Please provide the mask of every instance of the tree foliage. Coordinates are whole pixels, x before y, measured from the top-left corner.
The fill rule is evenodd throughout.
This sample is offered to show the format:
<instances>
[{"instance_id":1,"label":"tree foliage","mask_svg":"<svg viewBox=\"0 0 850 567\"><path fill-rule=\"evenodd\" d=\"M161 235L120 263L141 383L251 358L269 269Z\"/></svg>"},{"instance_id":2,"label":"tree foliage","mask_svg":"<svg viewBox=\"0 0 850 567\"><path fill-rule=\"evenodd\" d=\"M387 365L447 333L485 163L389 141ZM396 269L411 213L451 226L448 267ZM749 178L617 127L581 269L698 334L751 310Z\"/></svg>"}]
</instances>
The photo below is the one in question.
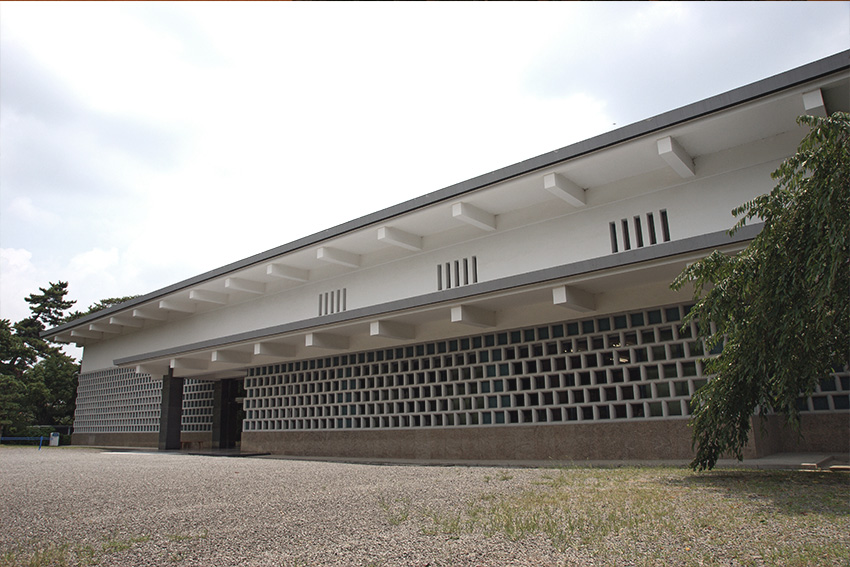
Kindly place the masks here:
<instances>
[{"instance_id":1,"label":"tree foliage","mask_svg":"<svg viewBox=\"0 0 850 567\"><path fill-rule=\"evenodd\" d=\"M66 354L55 344L41 338L42 331L138 297L134 296L103 299L93 304L84 312L66 313L76 302L67 298L68 282L58 281L24 298L30 307L31 315L13 324L7 319L0 320L0 436L5 431L12 434L24 435L29 427L36 425L60 426L73 424L79 368L78 362Z\"/></svg>"},{"instance_id":2,"label":"tree foliage","mask_svg":"<svg viewBox=\"0 0 850 567\"><path fill-rule=\"evenodd\" d=\"M33 417L26 406L24 401L26 394L26 390L22 381L4 373L0 375L0 436L2 436L4 431L15 430L28 423L33 423Z\"/></svg>"},{"instance_id":3,"label":"tree foliage","mask_svg":"<svg viewBox=\"0 0 850 567\"><path fill-rule=\"evenodd\" d=\"M64 312L74 305L75 301L64 299L68 292L68 283L61 280L55 283L50 282L47 288L39 288L41 293L28 295L25 300L30 306L31 316L21 320L14 324L15 335L19 338L35 353L36 357L45 357L57 352L57 348L41 338L41 332L48 328L61 324L65 317Z\"/></svg>"},{"instance_id":4,"label":"tree foliage","mask_svg":"<svg viewBox=\"0 0 850 567\"><path fill-rule=\"evenodd\" d=\"M707 371L715 375L692 399L692 423L696 456L691 466L697 470L711 469L723 453L742 458L742 450L747 443L753 414L775 412L784 415L790 425L799 430L798 399L808 397L823 378L847 363L850 340L850 114L838 112L827 118L801 116L797 122L810 128L795 154L771 175L778 183L771 193L760 196L732 211L739 219L731 233L757 218L764 222L763 229L744 250L732 256L716 252L686 268L671 285L675 290L693 282L696 304L685 321L695 320L710 349L722 345L722 352L707 363Z\"/></svg>"},{"instance_id":5,"label":"tree foliage","mask_svg":"<svg viewBox=\"0 0 850 567\"><path fill-rule=\"evenodd\" d=\"M15 329L7 318L0 321L0 375L13 377L17 379L21 378L26 369L30 367L37 359L37 352L26 344L23 338L15 332Z\"/></svg>"},{"instance_id":6,"label":"tree foliage","mask_svg":"<svg viewBox=\"0 0 850 567\"><path fill-rule=\"evenodd\" d=\"M31 294L24 300L30 304L30 309L32 313L32 319L41 324L43 330L49 326L56 326L63 322L65 317L64 312L71 308L76 302L72 300L66 300L65 297L68 292L68 283L60 280L58 283L50 283L48 288L39 288L42 294Z\"/></svg>"},{"instance_id":7,"label":"tree foliage","mask_svg":"<svg viewBox=\"0 0 850 567\"><path fill-rule=\"evenodd\" d=\"M31 315L13 324L7 319L0 320L0 433L23 434L28 427L35 425L69 425L73 422L79 366L76 360L64 353L54 344L41 338L40 333L49 326L55 326L65 321L65 312L76 302L66 299L68 283L60 281L24 298L30 305Z\"/></svg>"},{"instance_id":8,"label":"tree foliage","mask_svg":"<svg viewBox=\"0 0 850 567\"><path fill-rule=\"evenodd\" d=\"M24 382L26 387L25 406L31 409L35 424L46 425L69 425L73 423L78 380L77 379L80 367L75 359L61 352L56 352L47 357L40 360L26 373Z\"/></svg>"}]
</instances>

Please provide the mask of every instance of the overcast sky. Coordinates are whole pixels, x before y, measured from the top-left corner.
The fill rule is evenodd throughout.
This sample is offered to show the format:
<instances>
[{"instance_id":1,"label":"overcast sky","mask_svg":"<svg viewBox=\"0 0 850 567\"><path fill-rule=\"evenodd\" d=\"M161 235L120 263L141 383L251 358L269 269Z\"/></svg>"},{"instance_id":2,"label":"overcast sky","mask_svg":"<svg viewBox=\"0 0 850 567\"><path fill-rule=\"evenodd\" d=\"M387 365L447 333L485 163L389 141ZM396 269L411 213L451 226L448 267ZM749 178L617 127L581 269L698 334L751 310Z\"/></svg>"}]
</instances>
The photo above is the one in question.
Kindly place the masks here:
<instances>
[{"instance_id":1,"label":"overcast sky","mask_svg":"<svg viewBox=\"0 0 850 567\"><path fill-rule=\"evenodd\" d=\"M0 21L0 317L17 321L29 314L23 298L51 281L65 280L80 310L102 298L145 293L423 194L819 59L850 47L850 3L448 3L69 3L1 2Z\"/></svg>"}]
</instances>

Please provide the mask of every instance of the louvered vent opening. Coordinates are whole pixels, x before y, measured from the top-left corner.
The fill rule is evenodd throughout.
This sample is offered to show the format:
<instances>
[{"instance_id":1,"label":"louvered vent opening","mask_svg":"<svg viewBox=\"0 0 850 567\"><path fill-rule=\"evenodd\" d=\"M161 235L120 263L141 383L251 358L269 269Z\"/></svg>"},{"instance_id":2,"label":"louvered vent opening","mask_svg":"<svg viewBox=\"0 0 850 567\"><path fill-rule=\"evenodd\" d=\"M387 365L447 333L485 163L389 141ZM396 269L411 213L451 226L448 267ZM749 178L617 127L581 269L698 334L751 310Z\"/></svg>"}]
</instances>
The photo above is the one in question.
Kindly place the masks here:
<instances>
[{"instance_id":1,"label":"louvered vent opening","mask_svg":"<svg viewBox=\"0 0 850 567\"><path fill-rule=\"evenodd\" d=\"M449 289L466 285L473 284L478 282L478 265L476 256L472 256L468 258L457 259L449 262L441 263L437 265L437 290Z\"/></svg>"},{"instance_id":2,"label":"louvered vent opening","mask_svg":"<svg viewBox=\"0 0 850 567\"><path fill-rule=\"evenodd\" d=\"M319 294L318 301L318 315L321 316L346 311L346 288L336 290L322 293Z\"/></svg>"},{"instance_id":3,"label":"louvered vent opening","mask_svg":"<svg viewBox=\"0 0 850 567\"><path fill-rule=\"evenodd\" d=\"M667 209L662 209L658 213L648 212L644 216L636 215L631 218L623 218L618 222L612 220L609 224L609 230L612 253L653 245L659 242L667 242L671 241Z\"/></svg>"}]
</instances>

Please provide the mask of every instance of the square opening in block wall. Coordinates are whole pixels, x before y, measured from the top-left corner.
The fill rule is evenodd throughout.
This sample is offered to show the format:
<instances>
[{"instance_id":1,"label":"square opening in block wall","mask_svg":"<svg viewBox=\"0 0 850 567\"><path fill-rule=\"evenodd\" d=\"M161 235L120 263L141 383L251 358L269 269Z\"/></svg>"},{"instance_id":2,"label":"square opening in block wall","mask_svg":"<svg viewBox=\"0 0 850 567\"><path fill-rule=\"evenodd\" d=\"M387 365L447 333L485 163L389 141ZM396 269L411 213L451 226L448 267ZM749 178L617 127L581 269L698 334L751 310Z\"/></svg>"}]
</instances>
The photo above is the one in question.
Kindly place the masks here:
<instances>
[{"instance_id":1,"label":"square opening in block wall","mask_svg":"<svg viewBox=\"0 0 850 567\"><path fill-rule=\"evenodd\" d=\"M448 426L445 419L437 419L438 411L451 411L441 405L441 396L458 396L451 407L465 418L453 417L451 427L497 425L496 408L522 407L514 422L505 415L503 423L546 423L570 419L571 413L582 420L666 418L687 415L687 400L706 379L701 377L701 342L691 340L691 326L681 329L669 323L686 311L687 305L650 309L624 314L461 338L250 369L255 385L248 393L245 408L258 403L269 412L250 416L250 427L260 431L269 420L269 427L282 429L347 427L347 422L324 421L313 418L336 415L358 416L351 423L351 428ZM821 400L811 402L811 408L838 408L847 397L837 398L841 380L823 381ZM637 397L654 404L646 415L635 405L617 403ZM192 404L192 424L210 413L196 413ZM399 400L396 404L361 403L388 399ZM633 326L626 330L626 324L650 321L653 326ZM476 395L516 391L504 397ZM343 390L349 395L342 397L322 393ZM378 413L398 420L380 421ZM571 337L558 341L547 340L558 335ZM630 381L621 387L599 386ZM457 385L448 391L436 384ZM186 399L197 402L194 389ZM592 408L590 419L583 408Z\"/></svg>"}]
</instances>

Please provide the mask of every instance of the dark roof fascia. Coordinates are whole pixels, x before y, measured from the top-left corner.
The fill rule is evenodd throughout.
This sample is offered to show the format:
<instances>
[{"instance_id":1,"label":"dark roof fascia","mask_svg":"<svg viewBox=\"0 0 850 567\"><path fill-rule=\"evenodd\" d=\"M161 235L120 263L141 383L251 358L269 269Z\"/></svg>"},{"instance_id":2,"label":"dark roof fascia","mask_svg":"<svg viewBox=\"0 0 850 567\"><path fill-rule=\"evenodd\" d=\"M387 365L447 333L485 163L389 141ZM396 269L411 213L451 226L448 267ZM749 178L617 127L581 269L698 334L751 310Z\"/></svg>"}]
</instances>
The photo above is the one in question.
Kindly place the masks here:
<instances>
[{"instance_id":1,"label":"dark roof fascia","mask_svg":"<svg viewBox=\"0 0 850 567\"><path fill-rule=\"evenodd\" d=\"M730 236L728 230L702 235L596 258L460 287L333 314L255 330L122 358L112 361L117 366L134 364L189 352L208 349L290 333L307 331L329 325L356 321L360 319L384 316L406 310L433 307L486 295L611 269L634 266L642 263L751 241L762 230L763 222L744 226Z\"/></svg>"},{"instance_id":2,"label":"dark roof fascia","mask_svg":"<svg viewBox=\"0 0 850 567\"><path fill-rule=\"evenodd\" d=\"M504 181L667 128L758 99L850 68L850 49L796 68L729 91L652 117L470 179L355 219L179 282L123 303L42 332L41 336L46 338L75 327L227 274L371 225Z\"/></svg>"}]
</instances>

